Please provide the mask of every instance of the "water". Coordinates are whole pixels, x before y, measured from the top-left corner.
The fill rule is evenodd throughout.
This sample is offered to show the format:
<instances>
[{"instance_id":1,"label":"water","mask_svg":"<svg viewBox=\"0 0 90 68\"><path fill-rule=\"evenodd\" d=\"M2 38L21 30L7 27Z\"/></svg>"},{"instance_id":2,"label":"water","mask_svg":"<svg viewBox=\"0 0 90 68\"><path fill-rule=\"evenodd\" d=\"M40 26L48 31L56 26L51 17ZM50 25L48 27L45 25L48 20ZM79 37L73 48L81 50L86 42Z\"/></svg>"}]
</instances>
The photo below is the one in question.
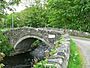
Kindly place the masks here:
<instances>
[{"instance_id":1,"label":"water","mask_svg":"<svg viewBox=\"0 0 90 68\"><path fill-rule=\"evenodd\" d=\"M34 63L38 63L37 62L44 59L44 54L45 50L49 49L47 48L49 47L44 44L42 42L40 46L39 44L39 46L35 48L36 47L32 48L32 50L31 51L24 53L19 54L12 56L5 57L3 62L5 66L4 68L33 68Z\"/></svg>"},{"instance_id":2,"label":"water","mask_svg":"<svg viewBox=\"0 0 90 68\"><path fill-rule=\"evenodd\" d=\"M29 53L31 52L28 52L20 54L14 56L6 57L5 57L3 62L5 66L4 68L31 68L32 67L34 62L34 57Z\"/></svg>"}]
</instances>

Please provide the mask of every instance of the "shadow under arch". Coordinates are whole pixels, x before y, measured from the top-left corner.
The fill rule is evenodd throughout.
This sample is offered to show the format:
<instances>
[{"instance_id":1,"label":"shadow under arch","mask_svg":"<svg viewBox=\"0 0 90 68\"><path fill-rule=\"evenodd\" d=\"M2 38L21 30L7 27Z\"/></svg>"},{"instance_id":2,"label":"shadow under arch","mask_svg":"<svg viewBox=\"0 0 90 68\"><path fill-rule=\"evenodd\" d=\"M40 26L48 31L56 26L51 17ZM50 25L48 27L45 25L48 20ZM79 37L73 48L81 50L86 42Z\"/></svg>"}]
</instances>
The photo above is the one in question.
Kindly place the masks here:
<instances>
[{"instance_id":1,"label":"shadow under arch","mask_svg":"<svg viewBox=\"0 0 90 68\"><path fill-rule=\"evenodd\" d=\"M50 46L50 44L48 42L41 38L36 36L25 36L23 37L17 41L18 42L14 45L14 49L19 52L19 51L23 52L29 50L27 49L31 47L29 46L33 44L31 43L33 43L37 40L39 40L43 42L48 46Z\"/></svg>"}]
</instances>

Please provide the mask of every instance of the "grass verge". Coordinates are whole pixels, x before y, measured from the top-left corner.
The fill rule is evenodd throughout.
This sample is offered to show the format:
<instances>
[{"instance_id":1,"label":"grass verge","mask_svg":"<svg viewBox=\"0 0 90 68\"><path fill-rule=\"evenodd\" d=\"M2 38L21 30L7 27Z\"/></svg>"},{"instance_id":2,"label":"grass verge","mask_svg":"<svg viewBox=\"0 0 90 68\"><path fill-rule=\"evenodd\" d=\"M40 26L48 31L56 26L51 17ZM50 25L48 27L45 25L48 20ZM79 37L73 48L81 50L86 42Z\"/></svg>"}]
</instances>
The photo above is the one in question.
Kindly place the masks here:
<instances>
[{"instance_id":1,"label":"grass verge","mask_svg":"<svg viewBox=\"0 0 90 68\"><path fill-rule=\"evenodd\" d=\"M72 39L70 42L70 50L71 54L70 52L70 57L68 65L68 68L82 68L83 64L83 60L79 49L76 45L76 44Z\"/></svg>"}]
</instances>

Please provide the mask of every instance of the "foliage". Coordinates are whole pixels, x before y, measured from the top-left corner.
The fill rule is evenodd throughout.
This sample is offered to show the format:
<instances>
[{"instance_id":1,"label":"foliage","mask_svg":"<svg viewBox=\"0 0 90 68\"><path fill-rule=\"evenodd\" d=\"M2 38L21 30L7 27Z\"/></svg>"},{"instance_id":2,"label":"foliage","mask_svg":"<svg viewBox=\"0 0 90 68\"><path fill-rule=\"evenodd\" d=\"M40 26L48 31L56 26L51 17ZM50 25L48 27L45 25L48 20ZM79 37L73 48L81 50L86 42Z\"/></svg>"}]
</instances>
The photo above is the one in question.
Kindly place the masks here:
<instances>
[{"instance_id":1,"label":"foliage","mask_svg":"<svg viewBox=\"0 0 90 68\"><path fill-rule=\"evenodd\" d=\"M9 6L16 4L18 5L21 0L0 0L0 26L1 28L6 21L7 11L7 10L14 11L12 10L14 9ZM3 24L2 25L2 23L3 23Z\"/></svg>"},{"instance_id":2,"label":"foliage","mask_svg":"<svg viewBox=\"0 0 90 68\"><path fill-rule=\"evenodd\" d=\"M48 21L48 19L46 15L46 10L41 7L33 6L34 7L30 7L26 9L25 10L20 12L21 13L14 13L7 16L7 27L10 27L12 22L12 16L13 14L14 27L21 27L26 26L31 27L29 26L34 27L45 27L47 25Z\"/></svg>"},{"instance_id":3,"label":"foliage","mask_svg":"<svg viewBox=\"0 0 90 68\"><path fill-rule=\"evenodd\" d=\"M57 52L56 49L51 49L50 54L51 55L55 54Z\"/></svg>"},{"instance_id":4,"label":"foliage","mask_svg":"<svg viewBox=\"0 0 90 68\"><path fill-rule=\"evenodd\" d=\"M70 51L71 53L69 61L68 68L82 68L82 62L83 64L82 59L80 53L78 50L78 49L74 41L72 39L70 42Z\"/></svg>"},{"instance_id":5,"label":"foliage","mask_svg":"<svg viewBox=\"0 0 90 68\"><path fill-rule=\"evenodd\" d=\"M61 37L57 40L59 41L56 41L55 46L51 49L50 54L51 55L55 54L57 51L56 49L61 46L61 45L64 41L64 39L65 38Z\"/></svg>"},{"instance_id":6,"label":"foliage","mask_svg":"<svg viewBox=\"0 0 90 68\"><path fill-rule=\"evenodd\" d=\"M0 52L2 52L6 54L4 55L9 55L10 53L13 49L10 45L7 38L6 39L6 35L5 37L1 31L0 32Z\"/></svg>"},{"instance_id":7,"label":"foliage","mask_svg":"<svg viewBox=\"0 0 90 68\"><path fill-rule=\"evenodd\" d=\"M48 63L47 60L42 61L44 60L41 61L35 65L34 64L34 68L44 68L44 65Z\"/></svg>"},{"instance_id":8,"label":"foliage","mask_svg":"<svg viewBox=\"0 0 90 68\"><path fill-rule=\"evenodd\" d=\"M41 0L37 1L39 0L36 0L36 5L35 5L31 7L29 7L19 13L13 13L7 16L6 19L7 19L6 21L7 27L10 27L12 22L12 14L14 18L13 17L14 21L13 19L14 23L14 27L20 27L27 26L31 27L29 26L34 27L49 27L60 28L64 28L77 30L82 31L90 32L90 18L89 20L90 16L90 1L88 0L48 0L46 5L45 3L43 7L42 7L40 3L40 1ZM1 24L0 22L0 26L4 26L5 24L4 20Z\"/></svg>"},{"instance_id":9,"label":"foliage","mask_svg":"<svg viewBox=\"0 0 90 68\"><path fill-rule=\"evenodd\" d=\"M72 1L66 0L48 0L48 5L47 3L46 8L44 7L33 6L29 8L26 9L20 13L17 13L16 16L18 18L13 18L15 19L14 24L15 22L15 26L25 26L40 27L44 27L46 26L51 27L62 28L73 29L78 30L82 31L81 30L90 32L89 29L90 31L90 26L89 22L90 22L89 18L90 16L90 11L89 13L90 8L89 5L90 7L90 2L85 0L86 1L76 0ZM11 21L7 22L10 23L10 22Z\"/></svg>"},{"instance_id":10,"label":"foliage","mask_svg":"<svg viewBox=\"0 0 90 68\"><path fill-rule=\"evenodd\" d=\"M56 68L54 64L53 64L49 66L47 66L48 62L47 59L45 60L43 60L38 63L35 65L34 64L34 68Z\"/></svg>"},{"instance_id":11,"label":"foliage","mask_svg":"<svg viewBox=\"0 0 90 68\"><path fill-rule=\"evenodd\" d=\"M90 15L90 11L89 13L90 9L90 1L88 0L48 0L48 6L49 16L49 20L48 21L50 22L50 26L54 27L63 28L71 29L80 30L86 31L90 32L89 29L90 31L90 22L89 24L90 20L89 19Z\"/></svg>"}]
</instances>

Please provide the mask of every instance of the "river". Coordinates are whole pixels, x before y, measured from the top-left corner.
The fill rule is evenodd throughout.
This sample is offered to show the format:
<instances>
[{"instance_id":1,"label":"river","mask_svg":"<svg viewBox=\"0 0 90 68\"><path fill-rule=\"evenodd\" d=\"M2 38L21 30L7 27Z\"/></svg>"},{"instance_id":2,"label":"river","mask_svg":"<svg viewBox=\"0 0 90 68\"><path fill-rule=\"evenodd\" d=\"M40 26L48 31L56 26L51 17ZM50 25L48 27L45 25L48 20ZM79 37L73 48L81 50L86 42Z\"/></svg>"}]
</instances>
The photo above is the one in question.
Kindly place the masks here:
<instances>
[{"instance_id":1,"label":"river","mask_svg":"<svg viewBox=\"0 0 90 68\"><path fill-rule=\"evenodd\" d=\"M32 68L34 61L33 62L34 58L30 53L31 52L27 52L25 53L20 54L13 56L9 56L4 58L3 62L5 66L4 68Z\"/></svg>"}]
</instances>

